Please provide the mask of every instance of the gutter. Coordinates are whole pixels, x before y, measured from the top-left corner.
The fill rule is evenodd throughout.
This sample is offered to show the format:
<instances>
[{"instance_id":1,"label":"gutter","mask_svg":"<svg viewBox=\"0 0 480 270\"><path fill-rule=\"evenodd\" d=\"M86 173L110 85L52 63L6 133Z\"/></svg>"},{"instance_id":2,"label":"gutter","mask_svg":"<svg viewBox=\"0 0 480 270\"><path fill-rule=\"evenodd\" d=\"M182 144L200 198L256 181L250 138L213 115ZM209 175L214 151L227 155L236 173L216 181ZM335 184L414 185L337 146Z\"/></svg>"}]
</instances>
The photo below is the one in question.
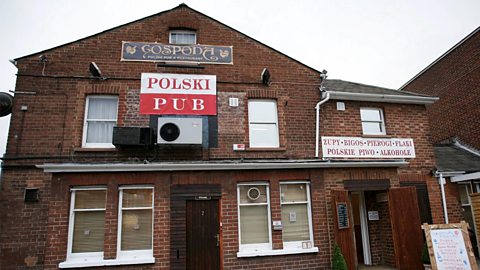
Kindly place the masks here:
<instances>
[{"instance_id":1,"label":"gutter","mask_svg":"<svg viewBox=\"0 0 480 270\"><path fill-rule=\"evenodd\" d=\"M331 161L305 160L300 160L296 161L283 161L247 162L204 162L174 163L170 162L164 163L150 163L146 164L130 163L108 163L102 164L94 163L90 164L78 163L47 163L35 166L45 171L43 172L54 173L87 172L133 172L176 171L208 171L231 170L256 170L279 169L306 169L327 168L386 167L399 167L408 165L408 162L401 160L375 161Z\"/></svg>"},{"instance_id":2,"label":"gutter","mask_svg":"<svg viewBox=\"0 0 480 270\"><path fill-rule=\"evenodd\" d=\"M390 103L413 104L425 105L432 104L440 99L437 97L415 96L375 94L359 93L347 92L331 91L327 91L330 95L331 99L343 100L358 101L362 101L381 102Z\"/></svg>"}]
</instances>

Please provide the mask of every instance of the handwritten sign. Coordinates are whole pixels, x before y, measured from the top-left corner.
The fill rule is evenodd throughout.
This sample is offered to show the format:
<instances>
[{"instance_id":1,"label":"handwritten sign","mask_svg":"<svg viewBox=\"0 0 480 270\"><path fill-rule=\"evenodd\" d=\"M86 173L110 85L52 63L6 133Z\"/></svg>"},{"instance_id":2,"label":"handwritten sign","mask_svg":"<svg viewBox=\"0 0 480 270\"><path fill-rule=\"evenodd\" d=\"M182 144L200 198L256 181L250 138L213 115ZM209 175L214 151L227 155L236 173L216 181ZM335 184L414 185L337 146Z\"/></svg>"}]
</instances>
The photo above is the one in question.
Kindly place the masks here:
<instances>
[{"instance_id":1,"label":"handwritten sign","mask_svg":"<svg viewBox=\"0 0 480 270\"><path fill-rule=\"evenodd\" d=\"M431 263L433 270L458 270L463 269L478 270L468 233L468 225L464 220L460 223L440 224L436 224L430 225L425 223L421 226L424 229Z\"/></svg>"},{"instance_id":2,"label":"handwritten sign","mask_svg":"<svg viewBox=\"0 0 480 270\"><path fill-rule=\"evenodd\" d=\"M442 230L432 230L431 233L434 254L438 269L471 269L471 268L464 240L460 229L444 229Z\"/></svg>"},{"instance_id":3,"label":"handwritten sign","mask_svg":"<svg viewBox=\"0 0 480 270\"><path fill-rule=\"evenodd\" d=\"M324 137L322 139L322 149L323 157L333 157L356 158L415 158L415 152L413 139L394 138L390 139L374 138L350 137Z\"/></svg>"}]
</instances>

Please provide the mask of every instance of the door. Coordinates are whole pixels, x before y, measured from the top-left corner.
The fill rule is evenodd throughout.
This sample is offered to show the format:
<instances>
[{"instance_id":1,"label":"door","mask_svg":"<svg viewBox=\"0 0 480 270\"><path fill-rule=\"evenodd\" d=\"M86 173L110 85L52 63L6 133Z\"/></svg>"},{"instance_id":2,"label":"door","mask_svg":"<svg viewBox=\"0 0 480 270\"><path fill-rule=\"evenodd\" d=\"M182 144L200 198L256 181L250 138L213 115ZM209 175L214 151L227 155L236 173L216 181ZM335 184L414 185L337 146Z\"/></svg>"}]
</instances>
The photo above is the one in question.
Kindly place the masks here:
<instances>
[{"instance_id":1,"label":"door","mask_svg":"<svg viewBox=\"0 0 480 270\"><path fill-rule=\"evenodd\" d=\"M389 191L389 209L391 220L395 258L397 268L401 270L408 270L423 269L421 257L423 242L418 204L416 190L414 187L402 187L400 188L391 188Z\"/></svg>"},{"instance_id":2,"label":"door","mask_svg":"<svg viewBox=\"0 0 480 270\"><path fill-rule=\"evenodd\" d=\"M335 239L343 254L347 264L349 270L353 270L356 269L356 264L355 243L353 230L353 226L351 218L351 206L348 191L344 190L332 190L334 216L335 230Z\"/></svg>"},{"instance_id":3,"label":"door","mask_svg":"<svg viewBox=\"0 0 480 270\"><path fill-rule=\"evenodd\" d=\"M186 215L187 259L187 269L203 270L204 269L213 270L220 269L220 240L218 200L200 200L196 201L186 201Z\"/></svg>"}]
</instances>

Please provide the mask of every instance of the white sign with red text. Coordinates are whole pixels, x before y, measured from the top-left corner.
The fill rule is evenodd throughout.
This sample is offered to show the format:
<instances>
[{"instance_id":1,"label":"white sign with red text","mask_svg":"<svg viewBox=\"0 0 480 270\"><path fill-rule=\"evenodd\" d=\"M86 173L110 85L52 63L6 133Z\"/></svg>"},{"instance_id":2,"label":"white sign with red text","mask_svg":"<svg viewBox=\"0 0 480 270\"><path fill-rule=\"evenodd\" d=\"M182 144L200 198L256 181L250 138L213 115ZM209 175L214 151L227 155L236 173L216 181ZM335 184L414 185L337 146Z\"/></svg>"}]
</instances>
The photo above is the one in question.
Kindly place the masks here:
<instances>
[{"instance_id":1,"label":"white sign with red text","mask_svg":"<svg viewBox=\"0 0 480 270\"><path fill-rule=\"evenodd\" d=\"M140 114L153 114L160 115L164 114L175 115L216 115L216 75L210 75L174 74L152 73L142 73L141 81L140 104Z\"/></svg>"},{"instance_id":2,"label":"white sign with red text","mask_svg":"<svg viewBox=\"0 0 480 270\"><path fill-rule=\"evenodd\" d=\"M413 139L393 138L389 139L375 138L349 137L322 137L322 149L323 157L362 158L415 158L415 152Z\"/></svg>"}]
</instances>

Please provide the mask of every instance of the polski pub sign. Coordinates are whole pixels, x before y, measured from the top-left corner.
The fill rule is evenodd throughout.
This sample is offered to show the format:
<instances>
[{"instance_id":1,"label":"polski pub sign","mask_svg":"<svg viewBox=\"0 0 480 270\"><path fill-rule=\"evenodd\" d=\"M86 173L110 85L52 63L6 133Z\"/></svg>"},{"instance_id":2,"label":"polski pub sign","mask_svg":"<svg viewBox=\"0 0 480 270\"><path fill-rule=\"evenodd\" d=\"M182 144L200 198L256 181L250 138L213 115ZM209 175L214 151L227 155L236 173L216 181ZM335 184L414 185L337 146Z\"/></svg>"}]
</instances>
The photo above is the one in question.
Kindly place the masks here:
<instances>
[{"instance_id":1,"label":"polski pub sign","mask_svg":"<svg viewBox=\"0 0 480 270\"><path fill-rule=\"evenodd\" d=\"M158 73L142 73L141 82L140 105L140 114L171 115L216 115L216 75L210 75L176 74Z\"/></svg>"}]
</instances>

